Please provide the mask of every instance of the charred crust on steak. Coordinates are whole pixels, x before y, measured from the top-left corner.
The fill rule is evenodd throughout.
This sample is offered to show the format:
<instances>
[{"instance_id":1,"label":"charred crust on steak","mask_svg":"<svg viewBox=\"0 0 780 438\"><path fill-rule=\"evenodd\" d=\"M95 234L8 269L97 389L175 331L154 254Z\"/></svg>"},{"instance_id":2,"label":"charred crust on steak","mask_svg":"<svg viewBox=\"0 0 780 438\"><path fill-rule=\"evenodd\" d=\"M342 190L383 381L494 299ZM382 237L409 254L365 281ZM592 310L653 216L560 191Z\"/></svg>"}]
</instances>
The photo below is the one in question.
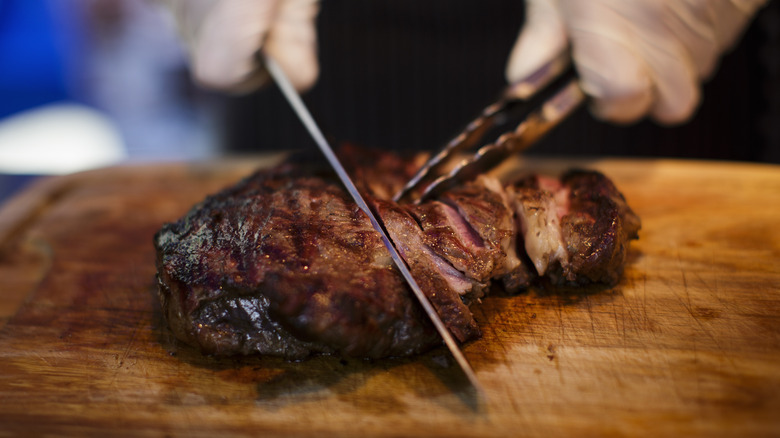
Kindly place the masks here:
<instances>
[{"instance_id":1,"label":"charred crust on steak","mask_svg":"<svg viewBox=\"0 0 780 438\"><path fill-rule=\"evenodd\" d=\"M415 355L440 345L442 341L406 284L367 218L329 173L312 168L284 164L272 169L259 171L231 187L206 198L176 222L165 224L155 235L158 287L163 314L176 337L208 354L273 355L299 360L315 353L372 358ZM558 179L530 175L507 185L484 175L421 205L397 204L387 199L415 171L409 160L383 156L360 155L352 158L358 184L421 288L448 329L461 343L480 337L480 329L469 307L478 304L492 286L499 283L507 292L516 293L538 284L583 285L592 283L617 284L623 271L629 240L637 238L641 222L612 182L597 171L571 170Z\"/></svg>"},{"instance_id":2,"label":"charred crust on steak","mask_svg":"<svg viewBox=\"0 0 780 438\"><path fill-rule=\"evenodd\" d=\"M570 170L561 177L562 183L570 188L570 213L562 217L561 226L568 251L571 256L569 265L563 272L566 281L578 284L597 283L613 285L618 282L622 273L629 241L637 238L641 223L639 218L626 203L625 199L610 180L599 172L583 170Z\"/></svg>"},{"instance_id":3,"label":"charred crust on steak","mask_svg":"<svg viewBox=\"0 0 780 438\"><path fill-rule=\"evenodd\" d=\"M250 347L247 326L260 332L271 330L281 340L293 336L303 342L288 351L281 347L257 352L298 358L310 353L333 352L347 356L376 357L411 355L429 349L441 342L437 334L407 290L402 278L396 274L386 250L365 216L338 186L322 179L273 172L257 174L234 187L209 197L177 222L163 226L156 236L161 301L173 332L181 339L206 351L221 354L245 354ZM225 311L233 308L230 300L257 297L254 308L260 315L249 318L250 313L233 312L233 324L223 324Z\"/></svg>"}]
</instances>

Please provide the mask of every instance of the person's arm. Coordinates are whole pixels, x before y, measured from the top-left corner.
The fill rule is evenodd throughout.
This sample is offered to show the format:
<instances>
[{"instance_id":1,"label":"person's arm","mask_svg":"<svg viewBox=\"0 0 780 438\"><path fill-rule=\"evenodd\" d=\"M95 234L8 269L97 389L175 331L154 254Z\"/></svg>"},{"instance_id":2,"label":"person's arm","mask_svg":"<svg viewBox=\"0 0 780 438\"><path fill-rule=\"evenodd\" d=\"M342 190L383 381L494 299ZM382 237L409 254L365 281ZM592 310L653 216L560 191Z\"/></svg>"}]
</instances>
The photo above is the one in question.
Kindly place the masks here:
<instances>
[{"instance_id":1,"label":"person's arm","mask_svg":"<svg viewBox=\"0 0 780 438\"><path fill-rule=\"evenodd\" d=\"M631 123L648 115L664 125L684 122L692 116L700 101L700 83L716 70L720 56L736 42L747 24L766 0L527 0L526 22L511 53L506 72L508 82L515 82L569 47L584 90L591 99L591 109L595 116L612 122Z\"/></svg>"}]
</instances>

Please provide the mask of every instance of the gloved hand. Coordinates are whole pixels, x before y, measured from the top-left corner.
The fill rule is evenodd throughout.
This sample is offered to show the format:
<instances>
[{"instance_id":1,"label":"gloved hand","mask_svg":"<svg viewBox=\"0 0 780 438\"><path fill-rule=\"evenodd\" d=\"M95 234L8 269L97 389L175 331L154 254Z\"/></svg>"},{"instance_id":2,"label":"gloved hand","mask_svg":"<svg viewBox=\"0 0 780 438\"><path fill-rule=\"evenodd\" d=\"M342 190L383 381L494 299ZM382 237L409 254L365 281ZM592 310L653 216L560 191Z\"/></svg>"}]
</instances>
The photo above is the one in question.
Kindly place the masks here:
<instances>
[{"instance_id":1,"label":"gloved hand","mask_svg":"<svg viewBox=\"0 0 780 438\"><path fill-rule=\"evenodd\" d=\"M573 61L580 76L582 89L591 97L591 110L597 117L618 123L629 123L648 115L665 124L680 123L691 117L700 100L700 81L708 78L716 69L720 55L734 44L749 21L765 0L527 0L526 23L511 53L506 73L509 83L517 81L571 46Z\"/></svg>"},{"instance_id":2,"label":"gloved hand","mask_svg":"<svg viewBox=\"0 0 780 438\"><path fill-rule=\"evenodd\" d=\"M317 49L315 19L319 9L318 0L162 0L172 11L179 31L189 51L192 71L196 80L207 87L238 92L252 91L268 79L267 72L259 68L255 55L261 47L269 53L286 73L294 86L300 91L310 88L316 81L319 71L316 53Z\"/></svg>"}]
</instances>

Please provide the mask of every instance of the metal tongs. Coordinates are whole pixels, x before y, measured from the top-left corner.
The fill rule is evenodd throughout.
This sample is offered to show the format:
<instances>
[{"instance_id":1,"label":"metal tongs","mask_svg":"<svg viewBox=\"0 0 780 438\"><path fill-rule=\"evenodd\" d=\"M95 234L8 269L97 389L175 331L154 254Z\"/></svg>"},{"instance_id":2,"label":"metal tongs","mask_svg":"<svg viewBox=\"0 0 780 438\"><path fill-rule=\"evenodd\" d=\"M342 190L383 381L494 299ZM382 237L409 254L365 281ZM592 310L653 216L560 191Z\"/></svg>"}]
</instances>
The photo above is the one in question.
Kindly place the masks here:
<instances>
[{"instance_id":1,"label":"metal tongs","mask_svg":"<svg viewBox=\"0 0 780 438\"><path fill-rule=\"evenodd\" d=\"M417 203L440 193L456 185L470 180L492 169L511 156L529 147L583 103L586 97L578 84L577 76L567 52L545 65L526 78L509 86L497 101L490 105L460 133L418 170L415 176L394 197L394 201L409 200ZM504 125L516 120L521 120L514 130L501 134L496 141L481 147L473 155L463 158L464 152L477 146L482 138ZM451 166L459 158L458 164Z\"/></svg>"}]
</instances>

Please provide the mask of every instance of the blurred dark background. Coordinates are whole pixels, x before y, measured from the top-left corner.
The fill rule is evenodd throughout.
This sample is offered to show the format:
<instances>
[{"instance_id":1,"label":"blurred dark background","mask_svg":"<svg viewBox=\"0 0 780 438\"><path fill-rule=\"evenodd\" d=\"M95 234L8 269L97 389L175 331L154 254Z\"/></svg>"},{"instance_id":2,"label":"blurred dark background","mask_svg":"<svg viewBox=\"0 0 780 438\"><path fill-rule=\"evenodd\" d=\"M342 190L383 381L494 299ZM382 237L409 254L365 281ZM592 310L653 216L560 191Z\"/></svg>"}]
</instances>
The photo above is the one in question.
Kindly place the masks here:
<instances>
[{"instance_id":1,"label":"blurred dark background","mask_svg":"<svg viewBox=\"0 0 780 438\"><path fill-rule=\"evenodd\" d=\"M507 58L523 21L523 2L512 1L471 2L442 0L382 0L365 2L323 1L319 24L322 73L319 82L304 98L328 135L335 140L389 149L438 149L506 86L503 74ZM594 120L584 108L528 153L547 155L602 155L697 158L770 162L780 162L780 6L776 0L758 15L738 47L724 58L716 76L704 85L704 99L695 117L684 126L662 127L648 120L631 126L613 126ZM248 96L229 99L223 117L225 143L230 150L252 151L261 148L273 149L308 142L306 135L273 86ZM272 126L262 122L270 119L276 120Z\"/></svg>"},{"instance_id":2,"label":"blurred dark background","mask_svg":"<svg viewBox=\"0 0 780 438\"><path fill-rule=\"evenodd\" d=\"M10 168L9 151L20 150L14 135L20 119L53 105L67 104L89 109L106 128L114 131L122 153L103 163L204 159L262 151L313 147L311 140L273 84L247 96L233 96L197 88L190 79L186 59L169 16L152 0L0 0L0 174L48 173ZM321 75L317 85L303 97L331 140L394 150L438 149L504 89L504 67L523 20L522 1L382 0L367 1L323 0L318 21ZM595 120L583 108L528 153L540 155L676 157L780 163L780 4L774 0L757 16L737 48L723 59L719 72L704 87L704 99L695 117L686 125L668 128L646 121L630 126L613 126ZM50 154L72 155L81 140L77 134L69 143L61 136L45 142ZM0 199L20 183L0 178ZM36 133L46 133L50 129L43 123Z\"/></svg>"}]
</instances>

